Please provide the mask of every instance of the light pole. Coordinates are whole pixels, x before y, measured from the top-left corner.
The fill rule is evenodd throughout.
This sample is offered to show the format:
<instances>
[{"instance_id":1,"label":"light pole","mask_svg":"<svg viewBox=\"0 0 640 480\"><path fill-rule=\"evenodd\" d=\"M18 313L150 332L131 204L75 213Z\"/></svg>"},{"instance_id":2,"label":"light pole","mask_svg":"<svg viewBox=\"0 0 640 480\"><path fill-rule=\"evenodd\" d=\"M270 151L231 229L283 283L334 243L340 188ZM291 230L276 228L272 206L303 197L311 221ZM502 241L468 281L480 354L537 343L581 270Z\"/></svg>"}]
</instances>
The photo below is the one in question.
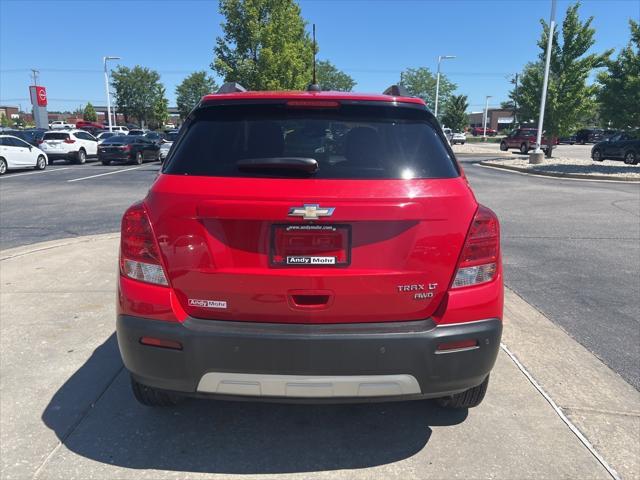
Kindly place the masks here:
<instances>
[{"instance_id":1,"label":"light pole","mask_svg":"<svg viewBox=\"0 0 640 480\"><path fill-rule=\"evenodd\" d=\"M546 104L546 100L551 53L553 41L553 37L555 25L556 0L552 0L549 27L545 66L542 91L540 104L540 108L535 151L529 156L529 163L535 164L542 163L542 153L541 146L544 118L544 113ZM551 148L552 146L548 144L547 148Z\"/></svg>"},{"instance_id":2,"label":"light pole","mask_svg":"<svg viewBox=\"0 0 640 480\"><path fill-rule=\"evenodd\" d=\"M486 96L483 124L483 129L484 127L483 134L483 141L486 141L487 119L488 121L488 107L489 99L493 97L489 95Z\"/></svg>"},{"instance_id":3,"label":"light pole","mask_svg":"<svg viewBox=\"0 0 640 480\"><path fill-rule=\"evenodd\" d=\"M103 58L104 68L105 86L107 102L107 115L108 119L109 131L112 132L111 104L110 103L109 80L108 70L107 65L107 60L118 60L121 58L116 56L105 56Z\"/></svg>"},{"instance_id":4,"label":"light pole","mask_svg":"<svg viewBox=\"0 0 640 480\"><path fill-rule=\"evenodd\" d=\"M442 60L449 59L453 59L457 57L449 55L445 55L443 56L438 56L437 74L436 83L436 89L434 113L434 114L437 119L438 111L439 90L440 76L440 65Z\"/></svg>"}]
</instances>

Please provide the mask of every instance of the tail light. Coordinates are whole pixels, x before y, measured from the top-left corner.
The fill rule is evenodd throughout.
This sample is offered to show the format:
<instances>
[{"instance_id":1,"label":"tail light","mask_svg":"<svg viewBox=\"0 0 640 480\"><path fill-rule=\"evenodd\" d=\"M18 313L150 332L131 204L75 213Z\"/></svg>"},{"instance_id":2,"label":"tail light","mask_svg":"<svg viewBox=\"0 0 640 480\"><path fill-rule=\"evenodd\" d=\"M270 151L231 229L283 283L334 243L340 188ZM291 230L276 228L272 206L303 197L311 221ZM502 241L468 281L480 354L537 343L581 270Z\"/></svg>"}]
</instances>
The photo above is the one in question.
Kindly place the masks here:
<instances>
[{"instance_id":1,"label":"tail light","mask_svg":"<svg viewBox=\"0 0 640 480\"><path fill-rule=\"evenodd\" d=\"M499 247L500 239L498 217L489 209L480 205L474 217L461 254L452 288L471 286L491 281L494 277L497 271L499 259Z\"/></svg>"},{"instance_id":2,"label":"tail light","mask_svg":"<svg viewBox=\"0 0 640 480\"><path fill-rule=\"evenodd\" d=\"M168 285L167 280L160 259L160 255L146 211L141 203L135 203L125 213L122 220L121 231L120 266L121 274L132 279L159 285Z\"/></svg>"},{"instance_id":3,"label":"tail light","mask_svg":"<svg viewBox=\"0 0 640 480\"><path fill-rule=\"evenodd\" d=\"M71 138L66 138L64 141L64 143L71 144L75 143L76 140Z\"/></svg>"},{"instance_id":4,"label":"tail light","mask_svg":"<svg viewBox=\"0 0 640 480\"><path fill-rule=\"evenodd\" d=\"M43 139L42 139L37 139L37 144L39 145L45 142L44 141Z\"/></svg>"}]
</instances>

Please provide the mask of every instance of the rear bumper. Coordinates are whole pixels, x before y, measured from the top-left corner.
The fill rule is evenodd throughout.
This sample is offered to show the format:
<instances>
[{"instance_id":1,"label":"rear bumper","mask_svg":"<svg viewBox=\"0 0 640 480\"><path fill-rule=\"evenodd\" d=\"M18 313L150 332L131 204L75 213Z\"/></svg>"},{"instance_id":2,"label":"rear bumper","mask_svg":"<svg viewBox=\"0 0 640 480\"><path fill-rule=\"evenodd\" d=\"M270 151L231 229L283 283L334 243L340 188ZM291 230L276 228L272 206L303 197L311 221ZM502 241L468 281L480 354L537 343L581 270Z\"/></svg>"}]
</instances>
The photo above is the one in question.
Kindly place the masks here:
<instances>
[{"instance_id":1,"label":"rear bumper","mask_svg":"<svg viewBox=\"0 0 640 480\"><path fill-rule=\"evenodd\" d=\"M71 152L58 152L54 153L43 150L46 154L49 160L63 159L67 159L74 158L77 156L77 151Z\"/></svg>"},{"instance_id":2,"label":"rear bumper","mask_svg":"<svg viewBox=\"0 0 640 480\"><path fill-rule=\"evenodd\" d=\"M214 321L189 318L184 323L159 321L119 314L117 322L118 343L125 366L139 382L156 388L196 395L227 397L239 396L279 401L317 400L339 402L373 400L377 401L439 397L463 391L482 383L494 365L500 342L503 323L497 318L459 324L437 326L432 320L370 324L302 325ZM142 345L139 339L144 336L177 341L184 347L178 350ZM435 349L440 343L477 339L477 347L439 352Z\"/></svg>"},{"instance_id":3,"label":"rear bumper","mask_svg":"<svg viewBox=\"0 0 640 480\"><path fill-rule=\"evenodd\" d=\"M135 158L135 156L127 153L118 154L104 153L98 153L98 160L103 161L107 161L126 162L130 161Z\"/></svg>"}]
</instances>

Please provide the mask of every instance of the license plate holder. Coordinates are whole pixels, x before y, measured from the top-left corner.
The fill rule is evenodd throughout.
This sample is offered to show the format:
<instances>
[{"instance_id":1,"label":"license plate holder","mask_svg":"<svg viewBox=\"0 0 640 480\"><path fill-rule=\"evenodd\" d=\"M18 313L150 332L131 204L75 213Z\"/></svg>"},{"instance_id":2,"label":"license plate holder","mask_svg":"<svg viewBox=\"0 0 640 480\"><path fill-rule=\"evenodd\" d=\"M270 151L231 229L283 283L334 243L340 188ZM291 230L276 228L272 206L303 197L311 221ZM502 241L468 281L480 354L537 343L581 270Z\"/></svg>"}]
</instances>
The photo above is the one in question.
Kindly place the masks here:
<instances>
[{"instance_id":1,"label":"license plate holder","mask_svg":"<svg viewBox=\"0 0 640 480\"><path fill-rule=\"evenodd\" d=\"M351 264L351 225L322 224L316 225L274 224L271 228L271 238L269 256L269 262L272 267L284 267L288 268L303 267L345 267Z\"/></svg>"}]
</instances>

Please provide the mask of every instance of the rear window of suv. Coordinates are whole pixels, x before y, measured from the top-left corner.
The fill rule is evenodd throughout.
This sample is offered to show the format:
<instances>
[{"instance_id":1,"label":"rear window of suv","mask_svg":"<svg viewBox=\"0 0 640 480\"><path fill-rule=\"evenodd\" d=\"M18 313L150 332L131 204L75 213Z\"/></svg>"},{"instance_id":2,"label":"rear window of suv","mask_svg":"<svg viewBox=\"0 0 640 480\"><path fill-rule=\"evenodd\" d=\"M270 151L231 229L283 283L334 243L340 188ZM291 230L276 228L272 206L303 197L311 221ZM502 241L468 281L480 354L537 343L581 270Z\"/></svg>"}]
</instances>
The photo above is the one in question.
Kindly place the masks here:
<instances>
[{"instance_id":1,"label":"rear window of suv","mask_svg":"<svg viewBox=\"0 0 640 480\"><path fill-rule=\"evenodd\" d=\"M204 107L194 113L164 168L163 173L183 175L235 177L271 177L307 176L299 172L274 170L248 170L239 168L237 162L248 159L291 158L315 159L319 167L309 178L364 179L450 178L460 176L456 165L443 140L438 134L426 111L419 108L349 104L327 109L288 108L284 105L261 105L228 105Z\"/></svg>"},{"instance_id":2,"label":"rear window of suv","mask_svg":"<svg viewBox=\"0 0 640 480\"><path fill-rule=\"evenodd\" d=\"M69 134L67 133L49 132L44 134L43 140L65 140L69 138Z\"/></svg>"}]
</instances>

